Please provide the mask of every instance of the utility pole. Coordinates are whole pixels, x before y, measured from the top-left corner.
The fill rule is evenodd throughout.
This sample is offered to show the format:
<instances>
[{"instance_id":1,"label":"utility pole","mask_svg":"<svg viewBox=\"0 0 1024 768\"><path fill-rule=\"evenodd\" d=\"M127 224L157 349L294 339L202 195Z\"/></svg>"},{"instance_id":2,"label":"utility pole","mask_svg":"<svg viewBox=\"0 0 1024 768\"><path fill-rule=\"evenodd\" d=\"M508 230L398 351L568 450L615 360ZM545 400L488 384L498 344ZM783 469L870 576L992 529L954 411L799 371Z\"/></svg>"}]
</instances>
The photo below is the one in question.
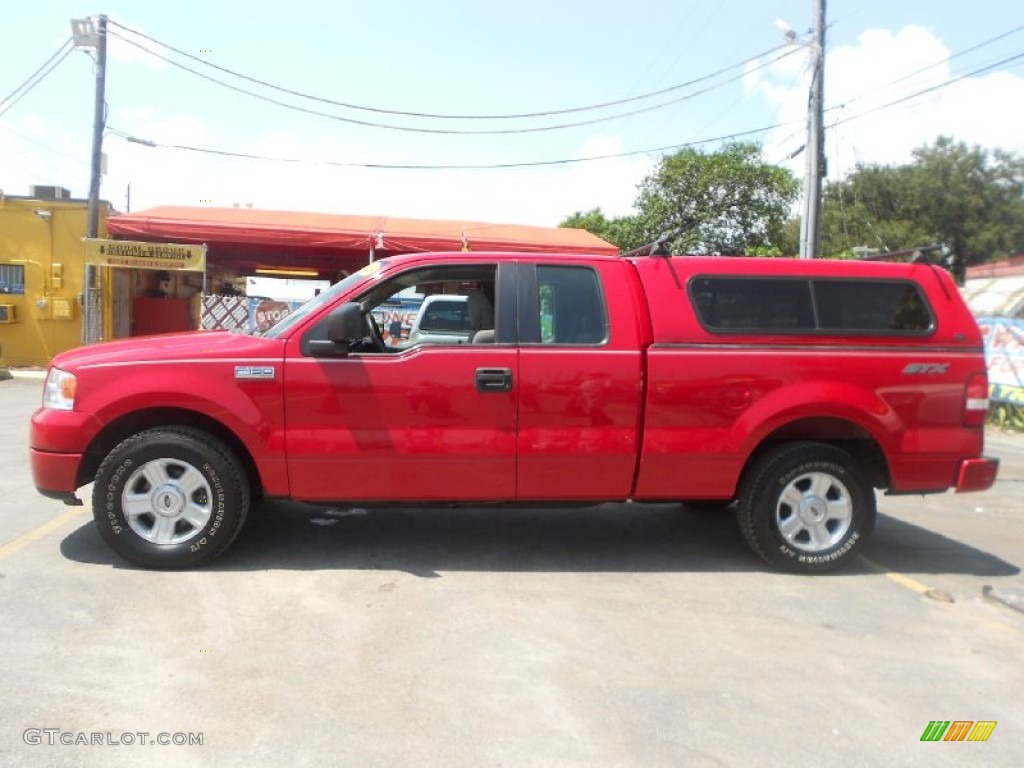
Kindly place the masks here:
<instances>
[{"instance_id":1,"label":"utility pole","mask_svg":"<svg viewBox=\"0 0 1024 768\"><path fill-rule=\"evenodd\" d=\"M808 129L806 145L806 173L804 187L804 209L801 219L800 258L815 258L821 254L820 212L822 197L822 181L824 174L824 126L823 121L825 38L825 10L826 0L814 0L816 8L814 38L810 46L813 56L811 85L808 102Z\"/></svg>"},{"instance_id":2,"label":"utility pole","mask_svg":"<svg viewBox=\"0 0 1024 768\"><path fill-rule=\"evenodd\" d=\"M105 123L105 85L107 26L107 15L99 15L97 26L93 26L91 19L72 20L72 28L76 46L86 48L91 47L96 49L96 75L90 182L87 217L87 238L98 238L100 191L102 171L102 146ZM84 344L99 340L101 335L94 327L97 322L97 269L95 265L87 263L85 267L83 293L83 323L82 340Z\"/></svg>"},{"instance_id":3,"label":"utility pole","mask_svg":"<svg viewBox=\"0 0 1024 768\"><path fill-rule=\"evenodd\" d=\"M96 83L95 92L90 187L88 202L88 237L95 239L98 235L99 199L102 170L102 145L105 122L105 82L107 27L107 15L100 15L97 33Z\"/></svg>"}]
</instances>

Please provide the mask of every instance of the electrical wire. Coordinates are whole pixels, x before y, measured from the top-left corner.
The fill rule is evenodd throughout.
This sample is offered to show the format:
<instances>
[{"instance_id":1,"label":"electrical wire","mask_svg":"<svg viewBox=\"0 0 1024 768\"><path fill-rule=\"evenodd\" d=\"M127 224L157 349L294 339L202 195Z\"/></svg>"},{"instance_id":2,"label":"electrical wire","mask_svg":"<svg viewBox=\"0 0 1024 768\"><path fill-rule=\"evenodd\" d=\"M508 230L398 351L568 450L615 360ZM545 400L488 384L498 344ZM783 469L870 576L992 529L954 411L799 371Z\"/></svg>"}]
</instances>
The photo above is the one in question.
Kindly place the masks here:
<instances>
[{"instance_id":1,"label":"electrical wire","mask_svg":"<svg viewBox=\"0 0 1024 768\"><path fill-rule=\"evenodd\" d=\"M554 116L608 108L659 96L692 86L726 73L734 69L743 67L763 57L787 48L787 44L778 46L717 71L689 81L640 95L594 104L554 110L504 114L449 114L418 112L365 106L326 98L294 90L246 75L210 62L112 20L107 20L110 24L187 58L237 78L283 93L312 101L355 110L400 116L448 120L504 120ZM115 36L158 58L195 74L199 74L115 32L110 32Z\"/></svg>"},{"instance_id":2,"label":"electrical wire","mask_svg":"<svg viewBox=\"0 0 1024 768\"><path fill-rule=\"evenodd\" d=\"M967 78L986 73L1004 65L1024 58L1024 52L1022 52L994 63L989 64L942 83L934 85L868 110L836 121L827 127L833 128L859 118L876 113L949 86ZM840 107L832 107L835 109Z\"/></svg>"},{"instance_id":3,"label":"electrical wire","mask_svg":"<svg viewBox=\"0 0 1024 768\"><path fill-rule=\"evenodd\" d=\"M85 168L89 166L79 158L50 146L42 143L13 129L6 125L0 124L0 130L7 131L23 141L33 144L55 155L59 155Z\"/></svg>"},{"instance_id":4,"label":"electrical wire","mask_svg":"<svg viewBox=\"0 0 1024 768\"><path fill-rule=\"evenodd\" d=\"M410 164L364 163L277 157L175 144L167 144L140 139L112 127L108 127L109 132L131 142L159 148L180 150L213 155L263 161L331 166L335 167L400 170L488 170L567 165L584 162L612 159L677 150L715 142L728 141L766 132L770 130L803 121L796 120L724 135L655 148L577 158L539 161L486 164Z\"/></svg>"},{"instance_id":5,"label":"electrical wire","mask_svg":"<svg viewBox=\"0 0 1024 768\"><path fill-rule=\"evenodd\" d=\"M592 125L652 111L695 98L744 77L745 72L711 86L680 96L668 101L626 112L598 118L546 126L499 129L449 129L394 125L356 119L299 106L253 92L204 74L173 60L119 34L108 30L108 33L176 67L233 91L291 110L355 125L406 132L451 135L506 135L543 132ZM766 67L790 55L794 51L785 51L773 59L764 61L751 71Z\"/></svg>"},{"instance_id":6,"label":"electrical wire","mask_svg":"<svg viewBox=\"0 0 1024 768\"><path fill-rule=\"evenodd\" d=\"M733 140L804 122L802 119L789 121L725 135L660 147L579 158L523 162L483 164L422 164L362 163L277 157L175 144L166 144L139 139L113 127L108 127L109 132L126 140L161 148L254 160L354 168L410 170L491 170L564 165L670 151L716 142ZM926 88L870 110L837 120L828 126L829 129L897 105L954 84L966 78L981 74L1024 57L1023 52L939 84ZM837 110L842 106L831 107L828 111Z\"/></svg>"},{"instance_id":7,"label":"electrical wire","mask_svg":"<svg viewBox=\"0 0 1024 768\"><path fill-rule=\"evenodd\" d=\"M1024 24L982 41L972 46L912 72L888 83L872 91L871 95L877 94L881 90L885 90L942 65L992 44L1019 32L1024 31ZM846 101L842 106L848 106L859 100L865 98L870 94L862 94Z\"/></svg>"},{"instance_id":8,"label":"electrical wire","mask_svg":"<svg viewBox=\"0 0 1024 768\"><path fill-rule=\"evenodd\" d=\"M889 85L895 85L931 69L975 51L981 48L1024 30L1024 25L1020 25L1008 31L983 41L948 57L947 58L920 69L890 83Z\"/></svg>"},{"instance_id":9,"label":"electrical wire","mask_svg":"<svg viewBox=\"0 0 1024 768\"><path fill-rule=\"evenodd\" d=\"M0 117L4 114L22 98L30 92L50 74L73 50L72 38L68 37L50 57L22 83L0 102Z\"/></svg>"}]
</instances>

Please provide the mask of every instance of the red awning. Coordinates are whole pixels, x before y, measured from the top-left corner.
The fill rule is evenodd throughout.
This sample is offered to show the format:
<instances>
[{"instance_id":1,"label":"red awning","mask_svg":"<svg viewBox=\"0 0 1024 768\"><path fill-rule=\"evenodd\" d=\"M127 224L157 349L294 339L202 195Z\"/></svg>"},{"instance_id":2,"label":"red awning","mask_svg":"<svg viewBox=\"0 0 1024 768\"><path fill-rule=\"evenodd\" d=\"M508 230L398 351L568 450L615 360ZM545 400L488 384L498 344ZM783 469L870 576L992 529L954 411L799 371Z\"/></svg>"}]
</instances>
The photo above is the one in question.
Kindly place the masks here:
<instances>
[{"instance_id":1,"label":"red awning","mask_svg":"<svg viewBox=\"0 0 1024 768\"><path fill-rule=\"evenodd\" d=\"M395 254L440 250L508 251L555 252L578 254L616 254L619 249L585 230L472 222L261 210L164 206L108 218L107 227L111 236L138 240L208 244L210 262L245 270L266 267L316 268L325 271L357 267L366 263L372 246L377 258Z\"/></svg>"}]
</instances>

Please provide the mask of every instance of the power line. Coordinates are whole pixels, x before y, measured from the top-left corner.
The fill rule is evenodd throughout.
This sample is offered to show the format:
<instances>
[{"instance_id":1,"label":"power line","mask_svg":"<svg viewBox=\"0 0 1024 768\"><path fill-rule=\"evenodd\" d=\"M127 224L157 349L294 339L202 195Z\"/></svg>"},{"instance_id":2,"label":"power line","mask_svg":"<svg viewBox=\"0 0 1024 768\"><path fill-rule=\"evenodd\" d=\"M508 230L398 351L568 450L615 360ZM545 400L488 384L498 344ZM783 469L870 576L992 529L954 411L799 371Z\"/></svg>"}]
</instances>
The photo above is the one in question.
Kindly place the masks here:
<instances>
[{"instance_id":1,"label":"power line","mask_svg":"<svg viewBox=\"0 0 1024 768\"><path fill-rule=\"evenodd\" d=\"M300 164L307 164L354 168L406 170L491 170L564 165L670 151L717 142L737 139L800 123L802 119L770 125L735 133L666 146L586 157L524 162L484 164L424 164L362 163L277 157L175 144L166 144L139 139L113 127L107 127L110 132L126 140L149 145L154 147L245 159ZM870 110L835 121L828 127L832 128L897 105L948 86L967 78L983 73L1024 57L1023 52L939 84L926 88ZM832 111L842 108L837 106L826 111Z\"/></svg>"},{"instance_id":2,"label":"power line","mask_svg":"<svg viewBox=\"0 0 1024 768\"><path fill-rule=\"evenodd\" d=\"M766 132L775 128L794 124L803 120L795 120L739 132L667 146L579 158L491 164L414 164L364 163L277 157L175 144L167 144L140 139L110 126L107 131L128 141L158 148L173 149L213 155L263 161L331 166L335 167L400 170L488 170L565 165L592 161L612 159L676 150L715 142L732 140Z\"/></svg>"},{"instance_id":3,"label":"power line","mask_svg":"<svg viewBox=\"0 0 1024 768\"><path fill-rule=\"evenodd\" d=\"M967 78L986 73L1011 62L1024 58L1024 51L1015 55L1002 60L979 68L942 83L934 85L871 109L836 121L829 127L833 128L837 126L903 103L935 91L949 86ZM830 108L836 109L842 106Z\"/></svg>"},{"instance_id":4,"label":"power line","mask_svg":"<svg viewBox=\"0 0 1024 768\"><path fill-rule=\"evenodd\" d=\"M79 158L57 149L42 143L11 128L9 126L0 124L0 129L10 133L24 141L35 145L53 154L61 156L70 160L83 167L88 167Z\"/></svg>"},{"instance_id":5,"label":"power line","mask_svg":"<svg viewBox=\"0 0 1024 768\"><path fill-rule=\"evenodd\" d=\"M291 110L356 125L407 132L452 135L504 135L543 132L591 125L610 121L663 108L704 94L744 77L745 72L706 88L657 104L626 112L598 118L546 126L499 129L449 129L394 125L350 118L292 104L247 90L202 73L177 62L111 30L110 34L176 67L233 91ZM794 51L786 51L776 57L760 63L753 71L770 65L790 55Z\"/></svg>"},{"instance_id":6,"label":"power line","mask_svg":"<svg viewBox=\"0 0 1024 768\"><path fill-rule=\"evenodd\" d=\"M882 85L870 93L863 93L847 100L840 104L828 107L823 111L828 112L845 109L856 102L890 88L936 67L984 47L1023 30L1023 24L1008 31L982 41L972 46ZM866 112L838 120L827 127L831 128L871 113L900 103L951 84L965 78L980 74L1021 57L1013 56L1008 59L984 66L952 80L932 86ZM793 159L806 148L803 145L785 158L785 160ZM796 132L776 143L784 144L800 133Z\"/></svg>"},{"instance_id":7,"label":"power line","mask_svg":"<svg viewBox=\"0 0 1024 768\"><path fill-rule=\"evenodd\" d=\"M948 57L947 58L920 69L890 83L889 85L895 85L935 67L958 58L993 43L1024 30L1024 25L1020 25L1008 31L983 41Z\"/></svg>"},{"instance_id":8,"label":"power line","mask_svg":"<svg viewBox=\"0 0 1024 768\"><path fill-rule=\"evenodd\" d=\"M879 90L883 90L904 82L923 73L999 41L1024 30L1024 24L982 41L972 46L912 72L882 86ZM869 94L862 94L844 102L843 107L847 106L865 97Z\"/></svg>"},{"instance_id":9,"label":"power line","mask_svg":"<svg viewBox=\"0 0 1024 768\"><path fill-rule=\"evenodd\" d=\"M4 114L22 98L30 92L50 74L70 53L73 49L71 37L68 37L50 57L22 83L0 102L0 117Z\"/></svg>"},{"instance_id":10,"label":"power line","mask_svg":"<svg viewBox=\"0 0 1024 768\"><path fill-rule=\"evenodd\" d=\"M504 114L447 114L410 111L373 107L335 100L291 89L240 73L207 61L110 19L110 24L201 64L238 78L282 93L317 102L354 110L401 116L448 120L499 120L544 117L590 111L617 106L663 95L704 82L737 68L743 67L759 59L788 47L784 45L776 47L732 65L698 78L662 89L631 97L588 105L554 110ZM120 34L112 33L120 39L160 59L219 84L227 85L174 62L168 58ZM380 126L369 124L378 127L396 128L396 126ZM249 91L235 89L253 96Z\"/></svg>"}]
</instances>

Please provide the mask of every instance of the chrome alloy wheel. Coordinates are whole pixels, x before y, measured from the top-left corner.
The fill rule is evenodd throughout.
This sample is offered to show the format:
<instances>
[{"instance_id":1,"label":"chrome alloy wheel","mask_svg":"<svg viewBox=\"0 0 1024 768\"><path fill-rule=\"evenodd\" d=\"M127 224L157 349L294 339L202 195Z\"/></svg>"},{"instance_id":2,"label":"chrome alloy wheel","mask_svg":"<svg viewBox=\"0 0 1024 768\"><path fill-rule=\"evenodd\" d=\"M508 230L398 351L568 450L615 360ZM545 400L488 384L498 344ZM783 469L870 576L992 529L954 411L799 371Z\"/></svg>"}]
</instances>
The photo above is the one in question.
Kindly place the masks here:
<instances>
[{"instance_id":1,"label":"chrome alloy wheel","mask_svg":"<svg viewBox=\"0 0 1024 768\"><path fill-rule=\"evenodd\" d=\"M775 521L779 532L790 546L803 552L814 553L828 550L842 540L852 524L853 502L846 486L830 473L814 472L797 476L787 485L778 498L775 513Z\"/></svg>"},{"instance_id":2,"label":"chrome alloy wheel","mask_svg":"<svg viewBox=\"0 0 1024 768\"><path fill-rule=\"evenodd\" d=\"M156 544L177 544L193 538L205 528L211 517L213 505L211 488L203 474L191 464L176 459L162 458L149 461L134 471L124 485L121 502L124 514L130 528L143 539Z\"/></svg>"}]
</instances>

